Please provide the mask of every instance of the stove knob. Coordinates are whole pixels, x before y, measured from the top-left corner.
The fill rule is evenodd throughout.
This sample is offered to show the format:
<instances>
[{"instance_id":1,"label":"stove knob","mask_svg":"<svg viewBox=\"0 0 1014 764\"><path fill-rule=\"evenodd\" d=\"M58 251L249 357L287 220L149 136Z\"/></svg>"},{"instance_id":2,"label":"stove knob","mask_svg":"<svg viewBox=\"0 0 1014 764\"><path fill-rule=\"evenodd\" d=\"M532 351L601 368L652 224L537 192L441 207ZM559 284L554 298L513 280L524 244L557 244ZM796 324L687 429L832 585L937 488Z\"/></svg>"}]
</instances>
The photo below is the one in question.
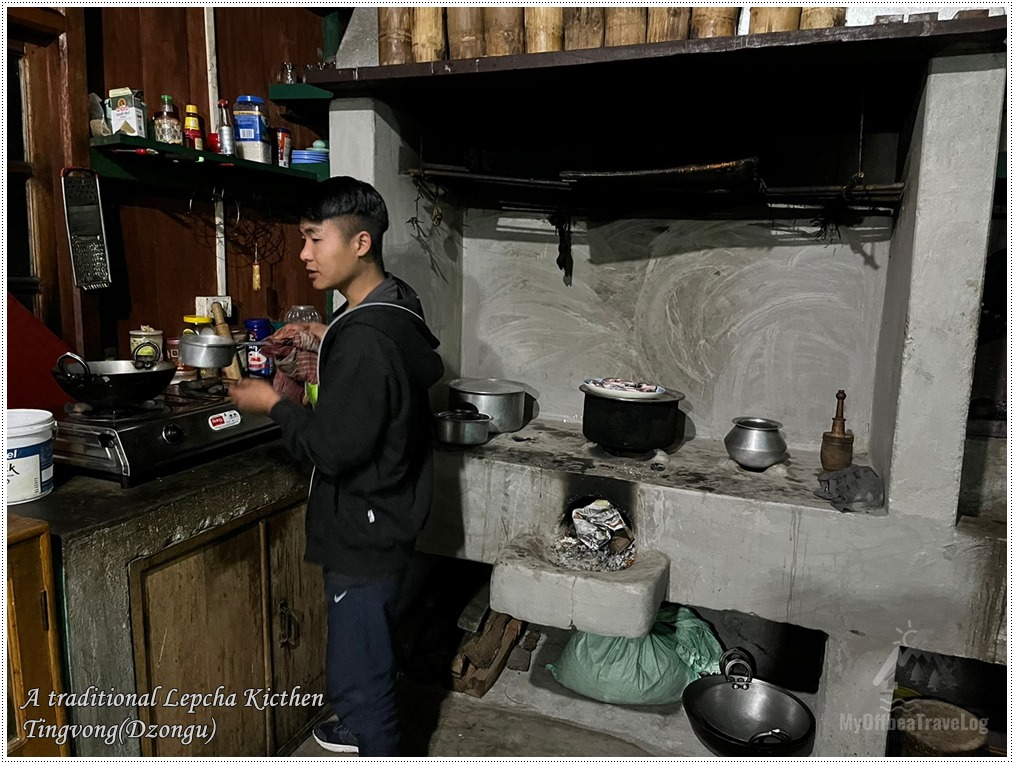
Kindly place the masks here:
<instances>
[{"instance_id":1,"label":"stove knob","mask_svg":"<svg viewBox=\"0 0 1014 764\"><path fill-rule=\"evenodd\" d=\"M184 442L186 438L185 433L180 425L174 423L170 423L165 426L162 431L162 436L165 441L171 445L178 445Z\"/></svg>"}]
</instances>

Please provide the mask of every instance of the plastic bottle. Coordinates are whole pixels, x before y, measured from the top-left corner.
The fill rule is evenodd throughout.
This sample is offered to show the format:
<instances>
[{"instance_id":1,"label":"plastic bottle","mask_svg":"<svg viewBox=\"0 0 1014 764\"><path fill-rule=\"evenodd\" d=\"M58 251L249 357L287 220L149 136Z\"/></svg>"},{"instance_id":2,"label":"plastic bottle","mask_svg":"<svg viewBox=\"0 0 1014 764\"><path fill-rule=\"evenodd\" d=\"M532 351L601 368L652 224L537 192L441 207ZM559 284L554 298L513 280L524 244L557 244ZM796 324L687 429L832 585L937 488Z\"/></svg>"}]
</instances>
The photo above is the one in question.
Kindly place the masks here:
<instances>
[{"instance_id":1,"label":"plastic bottle","mask_svg":"<svg viewBox=\"0 0 1014 764\"><path fill-rule=\"evenodd\" d=\"M169 144L182 145L183 141L183 135L179 112L174 103L171 95L163 94L161 98L161 109L153 116L154 136L156 141Z\"/></svg>"},{"instance_id":2,"label":"plastic bottle","mask_svg":"<svg viewBox=\"0 0 1014 764\"><path fill-rule=\"evenodd\" d=\"M184 143L187 147L199 150L203 150L205 145L204 140L203 120L198 113L196 105L190 104L185 105L185 114L183 130L184 138Z\"/></svg>"},{"instance_id":3,"label":"plastic bottle","mask_svg":"<svg viewBox=\"0 0 1014 764\"><path fill-rule=\"evenodd\" d=\"M218 121L219 153L223 155L235 155L236 152L234 134L234 130L227 100L221 98L218 102Z\"/></svg>"},{"instance_id":4,"label":"plastic bottle","mask_svg":"<svg viewBox=\"0 0 1014 764\"><path fill-rule=\"evenodd\" d=\"M271 137L268 129L267 112L264 100L258 96L248 95L241 95L237 99L233 109L235 124L235 142L236 150L240 158L252 161L272 164Z\"/></svg>"}]
</instances>

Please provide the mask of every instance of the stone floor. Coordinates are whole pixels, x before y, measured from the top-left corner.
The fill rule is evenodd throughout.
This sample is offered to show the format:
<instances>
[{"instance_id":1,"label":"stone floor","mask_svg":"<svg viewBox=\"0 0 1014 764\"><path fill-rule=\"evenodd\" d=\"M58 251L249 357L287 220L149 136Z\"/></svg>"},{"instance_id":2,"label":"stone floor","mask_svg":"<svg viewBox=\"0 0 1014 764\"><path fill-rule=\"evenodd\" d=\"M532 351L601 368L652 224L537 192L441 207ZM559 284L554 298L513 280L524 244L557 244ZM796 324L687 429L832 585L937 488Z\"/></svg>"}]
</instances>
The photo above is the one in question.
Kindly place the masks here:
<instances>
[{"instance_id":1,"label":"stone floor","mask_svg":"<svg viewBox=\"0 0 1014 764\"><path fill-rule=\"evenodd\" d=\"M399 687L399 701L406 756L487 757L628 757L675 756L706 757L711 755L696 738L681 706L625 706L605 704L576 694L559 685L544 666L558 658L569 635L569 631L539 627L544 632L528 672L506 669L491 690L481 699L440 689L432 684L422 685L404 680ZM312 757L329 756L310 737L292 755Z\"/></svg>"},{"instance_id":2,"label":"stone floor","mask_svg":"<svg viewBox=\"0 0 1014 764\"><path fill-rule=\"evenodd\" d=\"M645 757L650 755L641 748L611 735L555 720L534 713L507 709L499 705L460 694L442 692L433 688L405 683L400 689L404 752L406 756L453 757ZM291 756L326 758L347 755L324 752L310 736Z\"/></svg>"}]
</instances>

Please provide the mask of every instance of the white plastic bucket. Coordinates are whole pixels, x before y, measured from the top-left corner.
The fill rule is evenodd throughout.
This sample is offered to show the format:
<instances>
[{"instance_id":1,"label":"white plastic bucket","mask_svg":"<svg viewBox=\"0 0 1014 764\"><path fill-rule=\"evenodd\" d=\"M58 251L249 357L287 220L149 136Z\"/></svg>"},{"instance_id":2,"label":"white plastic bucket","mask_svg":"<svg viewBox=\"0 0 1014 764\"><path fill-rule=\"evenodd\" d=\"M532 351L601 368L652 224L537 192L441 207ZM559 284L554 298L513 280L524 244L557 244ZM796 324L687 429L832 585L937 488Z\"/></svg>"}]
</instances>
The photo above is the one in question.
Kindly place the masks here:
<instances>
[{"instance_id":1,"label":"white plastic bucket","mask_svg":"<svg viewBox=\"0 0 1014 764\"><path fill-rule=\"evenodd\" d=\"M57 426L52 414L46 410L28 409L7 409L5 416L7 461L6 505L19 504L34 500L51 492L53 485L53 443Z\"/></svg>"}]
</instances>

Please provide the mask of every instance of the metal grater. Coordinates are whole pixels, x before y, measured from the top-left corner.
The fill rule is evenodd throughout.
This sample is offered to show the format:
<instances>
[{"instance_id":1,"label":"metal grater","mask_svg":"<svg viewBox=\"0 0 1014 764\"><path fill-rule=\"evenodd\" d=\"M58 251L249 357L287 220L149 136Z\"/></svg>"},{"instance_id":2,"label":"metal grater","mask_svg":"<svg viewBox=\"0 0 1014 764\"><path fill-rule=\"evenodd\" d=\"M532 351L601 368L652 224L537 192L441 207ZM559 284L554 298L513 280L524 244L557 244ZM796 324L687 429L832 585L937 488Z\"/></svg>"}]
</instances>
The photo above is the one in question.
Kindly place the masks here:
<instances>
[{"instance_id":1,"label":"metal grater","mask_svg":"<svg viewBox=\"0 0 1014 764\"><path fill-rule=\"evenodd\" d=\"M81 289L90 290L109 287L111 283L110 268L97 174L89 168L63 168L61 175L65 217L70 248L74 284Z\"/></svg>"}]
</instances>

